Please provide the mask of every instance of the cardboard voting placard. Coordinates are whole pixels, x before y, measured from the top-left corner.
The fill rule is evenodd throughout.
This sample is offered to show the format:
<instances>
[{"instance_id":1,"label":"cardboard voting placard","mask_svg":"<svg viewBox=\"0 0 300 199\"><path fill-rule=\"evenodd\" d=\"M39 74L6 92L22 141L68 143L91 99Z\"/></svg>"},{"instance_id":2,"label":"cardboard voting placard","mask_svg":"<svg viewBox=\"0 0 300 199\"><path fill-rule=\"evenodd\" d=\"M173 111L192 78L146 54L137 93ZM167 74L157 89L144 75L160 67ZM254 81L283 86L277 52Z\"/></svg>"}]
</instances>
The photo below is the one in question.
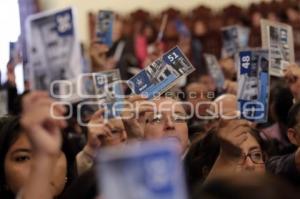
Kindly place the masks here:
<instances>
[{"instance_id":1,"label":"cardboard voting placard","mask_svg":"<svg viewBox=\"0 0 300 199\"><path fill-rule=\"evenodd\" d=\"M269 20L261 20L262 47L270 50L270 74L274 76L281 77L283 76L283 71L288 64L295 62L294 45L293 36L293 31L291 26L286 24L268 21Z\"/></svg>"},{"instance_id":2,"label":"cardboard voting placard","mask_svg":"<svg viewBox=\"0 0 300 199\"><path fill-rule=\"evenodd\" d=\"M241 118L242 118L259 123L263 123L267 122L268 116L268 112L269 90L270 86L269 79L269 51L265 49L256 49L250 50L240 51L239 56L238 82L238 108L241 114Z\"/></svg>"},{"instance_id":3,"label":"cardboard voting placard","mask_svg":"<svg viewBox=\"0 0 300 199\"><path fill-rule=\"evenodd\" d=\"M148 66L135 76L128 80L128 86L132 89L133 93L146 96L150 99L154 97L157 97L169 89L176 84L179 79L183 77L188 75L195 70L195 69L188 59L185 56L180 49L176 45L176 47L167 52Z\"/></svg>"},{"instance_id":4,"label":"cardboard voting placard","mask_svg":"<svg viewBox=\"0 0 300 199\"><path fill-rule=\"evenodd\" d=\"M80 49L80 45L77 38L77 30L75 24L74 10L70 8L54 11L48 11L32 15L28 19L26 28L28 60L29 61L31 85L33 90L41 90L50 91L51 85L54 81L61 80L71 80L79 76L82 71ZM57 89L62 88L61 86L56 86ZM61 93L61 91L55 91L55 93Z\"/></svg>"},{"instance_id":5,"label":"cardboard voting placard","mask_svg":"<svg viewBox=\"0 0 300 199\"><path fill-rule=\"evenodd\" d=\"M180 156L176 148L176 146L166 141L167 142L147 142L137 143L119 148L112 148L101 150L97 159L97 173L100 189L104 198L115 199L179 199L186 199L186 191L184 183L183 173Z\"/></svg>"}]
</instances>

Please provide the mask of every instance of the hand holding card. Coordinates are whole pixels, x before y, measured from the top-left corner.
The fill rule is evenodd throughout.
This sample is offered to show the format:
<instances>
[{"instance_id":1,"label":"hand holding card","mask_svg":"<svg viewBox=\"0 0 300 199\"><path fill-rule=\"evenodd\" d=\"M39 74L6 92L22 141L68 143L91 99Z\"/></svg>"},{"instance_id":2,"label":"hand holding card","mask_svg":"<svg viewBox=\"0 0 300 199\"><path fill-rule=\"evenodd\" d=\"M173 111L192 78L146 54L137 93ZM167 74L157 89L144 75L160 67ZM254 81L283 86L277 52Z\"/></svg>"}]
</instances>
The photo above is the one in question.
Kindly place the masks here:
<instances>
[{"instance_id":1,"label":"hand holding card","mask_svg":"<svg viewBox=\"0 0 300 199\"><path fill-rule=\"evenodd\" d=\"M177 150L177 145L170 141L161 141L159 142L141 142L133 144L120 148L115 148L103 149L98 156L98 160L97 173L99 180L103 198L116 199L180 199L187 199L186 192L183 176L183 173L180 156Z\"/></svg>"},{"instance_id":2,"label":"hand holding card","mask_svg":"<svg viewBox=\"0 0 300 199\"><path fill-rule=\"evenodd\" d=\"M268 50L262 49L256 49L254 50L250 50L240 51L239 55L239 59L238 82L238 99L239 105L238 109L240 110L242 118L259 123L263 123L267 122L268 114L269 92L270 88L269 79L269 54Z\"/></svg>"},{"instance_id":3,"label":"hand holding card","mask_svg":"<svg viewBox=\"0 0 300 199\"><path fill-rule=\"evenodd\" d=\"M107 45L109 47L111 47L113 42L112 36L113 32L114 13L111 11L104 10L100 10L97 16L96 31L97 42Z\"/></svg>"},{"instance_id":4,"label":"hand holding card","mask_svg":"<svg viewBox=\"0 0 300 199\"><path fill-rule=\"evenodd\" d=\"M196 69L193 66L177 46L164 54L159 58L149 65L143 70L138 74L128 80L128 84L134 93L140 95L144 95L151 99L159 96L166 91L176 84L179 78L183 77L188 75Z\"/></svg>"}]
</instances>

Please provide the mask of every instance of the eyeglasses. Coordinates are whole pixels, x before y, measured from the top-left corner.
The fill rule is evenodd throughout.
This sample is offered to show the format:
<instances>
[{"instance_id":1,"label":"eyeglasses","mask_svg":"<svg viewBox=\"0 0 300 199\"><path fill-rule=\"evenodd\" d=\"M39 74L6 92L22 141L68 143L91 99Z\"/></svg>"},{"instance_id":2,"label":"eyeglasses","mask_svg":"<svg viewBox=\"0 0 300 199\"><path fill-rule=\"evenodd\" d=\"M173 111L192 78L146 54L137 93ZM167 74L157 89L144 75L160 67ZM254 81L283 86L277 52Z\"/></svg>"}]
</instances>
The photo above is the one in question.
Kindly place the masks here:
<instances>
[{"instance_id":1,"label":"eyeglasses","mask_svg":"<svg viewBox=\"0 0 300 199\"><path fill-rule=\"evenodd\" d=\"M239 158L238 163L239 165L243 165L247 157L249 157L254 164L264 164L265 160L264 154L260 151L253 151L247 154L242 154Z\"/></svg>"},{"instance_id":2,"label":"eyeglasses","mask_svg":"<svg viewBox=\"0 0 300 199\"><path fill-rule=\"evenodd\" d=\"M153 114L151 115L146 119L146 123L155 124L162 124L166 122L167 121L167 117L166 114L156 113L158 114ZM187 118L186 114L182 113L175 113L170 116L171 121L175 123L183 123L187 122Z\"/></svg>"}]
</instances>

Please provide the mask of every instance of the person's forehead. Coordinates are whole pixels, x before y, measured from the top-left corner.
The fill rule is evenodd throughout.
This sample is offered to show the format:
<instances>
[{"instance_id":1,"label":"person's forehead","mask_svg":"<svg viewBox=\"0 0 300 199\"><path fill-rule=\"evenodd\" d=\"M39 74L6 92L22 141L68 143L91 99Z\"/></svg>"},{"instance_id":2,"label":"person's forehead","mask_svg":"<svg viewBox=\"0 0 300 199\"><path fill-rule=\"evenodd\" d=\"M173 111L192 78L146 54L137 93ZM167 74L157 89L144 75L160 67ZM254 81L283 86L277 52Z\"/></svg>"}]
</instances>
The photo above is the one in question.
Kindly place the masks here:
<instances>
[{"instance_id":1,"label":"person's forehead","mask_svg":"<svg viewBox=\"0 0 300 199\"><path fill-rule=\"evenodd\" d=\"M214 81L213 80L213 78L209 75L204 75L199 78L200 82Z\"/></svg>"},{"instance_id":2,"label":"person's forehead","mask_svg":"<svg viewBox=\"0 0 300 199\"><path fill-rule=\"evenodd\" d=\"M20 135L15 142L15 143L12 144L12 146L10 146L9 152L12 152L17 150L21 148L24 149L31 149L32 147L30 142L28 138L25 133L21 133Z\"/></svg>"},{"instance_id":3,"label":"person's forehead","mask_svg":"<svg viewBox=\"0 0 300 199\"><path fill-rule=\"evenodd\" d=\"M123 126L124 128L123 123L121 119L117 119L113 118L114 119L110 119L108 122L111 127L116 128L123 128Z\"/></svg>"},{"instance_id":4,"label":"person's forehead","mask_svg":"<svg viewBox=\"0 0 300 199\"><path fill-rule=\"evenodd\" d=\"M247 138L246 141L241 144L242 151L243 149L246 152L250 151L254 149L260 149L260 146L257 140L248 132L247 134Z\"/></svg>"},{"instance_id":5,"label":"person's forehead","mask_svg":"<svg viewBox=\"0 0 300 199\"><path fill-rule=\"evenodd\" d=\"M165 111L171 111L175 112L177 111L181 112L185 112L182 102L175 100L171 98L163 97L159 98L152 101L156 104L156 108L160 111L164 112Z\"/></svg>"}]
</instances>

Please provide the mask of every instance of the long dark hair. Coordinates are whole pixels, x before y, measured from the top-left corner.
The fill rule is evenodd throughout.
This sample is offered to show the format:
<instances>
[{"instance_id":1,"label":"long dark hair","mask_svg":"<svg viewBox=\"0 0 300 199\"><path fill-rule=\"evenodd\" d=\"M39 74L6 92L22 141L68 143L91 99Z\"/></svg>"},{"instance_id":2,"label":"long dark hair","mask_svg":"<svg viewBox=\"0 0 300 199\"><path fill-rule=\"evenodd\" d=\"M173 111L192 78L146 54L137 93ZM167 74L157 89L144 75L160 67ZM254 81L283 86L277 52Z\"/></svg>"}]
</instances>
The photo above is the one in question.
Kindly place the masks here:
<instances>
[{"instance_id":1,"label":"long dark hair","mask_svg":"<svg viewBox=\"0 0 300 199\"><path fill-rule=\"evenodd\" d=\"M6 186L5 171L4 165L5 163L5 158L10 148L18 139L22 133L22 128L20 124L20 117L18 116L7 116L9 117L1 118L0 121L0 193L1 199L14 199L16 195L9 190L8 190ZM66 157L67 161L67 181L65 187L65 189L70 184L74 178L74 160L70 158L69 154L68 145L66 141L66 139L63 139L62 151L63 151Z\"/></svg>"},{"instance_id":2,"label":"long dark hair","mask_svg":"<svg viewBox=\"0 0 300 199\"><path fill-rule=\"evenodd\" d=\"M1 198L6 199L11 199L15 198L14 194L10 191L6 188L5 170L4 166L5 162L5 158L8 151L10 147L14 144L21 134L21 129L19 121L19 117L4 117L6 118L1 118L1 122L0 141L0 194Z\"/></svg>"},{"instance_id":3,"label":"long dark hair","mask_svg":"<svg viewBox=\"0 0 300 199\"><path fill-rule=\"evenodd\" d=\"M188 189L193 192L194 187L199 183L203 183L205 180L208 174L212 168L220 152L220 142L222 142L217 136L217 129L213 128L207 132L207 135L202 139L197 140L192 144L184 162L187 180ZM266 155L267 146L265 141L260 137L260 132L256 129L250 128L249 132L251 136L253 136L260 146L265 158L267 158Z\"/></svg>"}]
</instances>

